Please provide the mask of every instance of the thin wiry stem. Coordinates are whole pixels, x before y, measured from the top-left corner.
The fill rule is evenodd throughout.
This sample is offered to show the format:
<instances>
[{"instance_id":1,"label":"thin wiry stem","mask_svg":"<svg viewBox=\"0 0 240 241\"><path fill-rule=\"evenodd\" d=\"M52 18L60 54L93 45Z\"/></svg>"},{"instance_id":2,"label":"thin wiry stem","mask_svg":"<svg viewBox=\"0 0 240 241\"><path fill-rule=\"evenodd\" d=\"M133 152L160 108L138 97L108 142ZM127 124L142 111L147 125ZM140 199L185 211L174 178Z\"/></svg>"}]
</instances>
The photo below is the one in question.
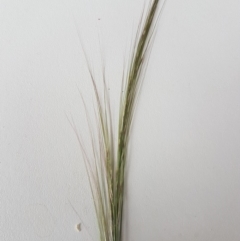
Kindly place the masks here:
<instances>
[{"instance_id":1,"label":"thin wiry stem","mask_svg":"<svg viewBox=\"0 0 240 241\"><path fill-rule=\"evenodd\" d=\"M130 138L130 133L134 112L139 91L146 69L153 40L153 36L160 11L159 13L158 8L161 0L151 0L147 8L144 8L141 17L133 43L127 67L125 61L122 77L122 84L120 96L119 116L117 134L117 140L114 140L114 133L112 119L112 115L109 92L107 90L105 68L105 64L102 65L103 95L101 95L96 83L93 70L88 59L85 50L84 52L95 96L96 106L96 112L98 132L98 142L96 143L93 133L93 129L90 125L90 118L87 112L85 102L83 101L90 132L93 155L93 161L87 154L82 141L78 134L77 137L82 151L87 171L93 197L98 224L100 237L100 241L122 241L123 206L124 202L125 170L127 159L128 145ZM73 121L72 126L77 135L77 130ZM115 146L117 147L115 152Z\"/></svg>"}]
</instances>

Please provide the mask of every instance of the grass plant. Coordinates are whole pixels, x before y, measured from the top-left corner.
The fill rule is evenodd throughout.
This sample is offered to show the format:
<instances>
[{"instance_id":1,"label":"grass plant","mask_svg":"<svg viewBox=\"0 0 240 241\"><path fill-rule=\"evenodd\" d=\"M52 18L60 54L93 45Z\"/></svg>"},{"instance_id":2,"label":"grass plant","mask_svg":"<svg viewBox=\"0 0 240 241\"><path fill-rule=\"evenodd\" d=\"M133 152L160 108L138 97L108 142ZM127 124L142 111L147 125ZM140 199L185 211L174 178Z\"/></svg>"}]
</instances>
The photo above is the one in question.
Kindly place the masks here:
<instances>
[{"instance_id":1,"label":"grass plant","mask_svg":"<svg viewBox=\"0 0 240 241\"><path fill-rule=\"evenodd\" d=\"M83 98L82 99L86 112L87 121L89 124L89 132L91 137L92 153L93 158L87 153L80 135L78 135L76 127L72 121L72 126L76 134L83 154L93 198L99 230L99 241L122 241L123 210L124 200L125 174L125 168L128 161L128 148L134 113L136 106L136 102L145 73L153 40L155 29L160 12L160 0L151 0L143 10L138 26L134 40L131 47L130 59L128 60L122 75L122 85L120 93L120 97L119 116L117 126L117 132L113 129L112 113L109 93L106 86L105 69L103 65L103 91L99 90L90 64L85 53L92 84L95 96L96 104L97 133L95 136L91 123L89 114Z\"/></svg>"}]
</instances>

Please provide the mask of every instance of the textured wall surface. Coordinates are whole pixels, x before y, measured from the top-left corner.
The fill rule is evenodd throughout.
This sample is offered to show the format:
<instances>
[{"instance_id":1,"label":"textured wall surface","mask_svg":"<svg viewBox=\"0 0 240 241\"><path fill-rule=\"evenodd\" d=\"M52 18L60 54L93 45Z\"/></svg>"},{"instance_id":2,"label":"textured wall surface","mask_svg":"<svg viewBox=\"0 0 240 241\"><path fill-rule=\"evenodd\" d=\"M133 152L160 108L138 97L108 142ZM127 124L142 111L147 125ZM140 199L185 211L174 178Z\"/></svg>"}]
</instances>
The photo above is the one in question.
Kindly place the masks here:
<instances>
[{"instance_id":1,"label":"textured wall surface","mask_svg":"<svg viewBox=\"0 0 240 241\"><path fill-rule=\"evenodd\" d=\"M58 241L72 240L97 241L97 229L88 182L80 150L76 138L67 118L73 118L84 140L89 141L85 116L78 89L83 93L91 113L93 96L86 64L79 38L80 38L98 77L100 66L100 53L102 52L106 62L109 88L116 117L123 63L128 57L128 48L135 30L144 1L134 0L0 0L0 241L31 241L35 240ZM240 241L240 235L240 67L240 0L204 0L200 1L184 0L168 0L161 16L145 80L138 104L132 131L132 138L129 156L131 161L128 165L124 231L125 241ZM82 232L77 232L74 227L78 223L82 224ZM102 47L100 52L99 41Z\"/></svg>"}]
</instances>

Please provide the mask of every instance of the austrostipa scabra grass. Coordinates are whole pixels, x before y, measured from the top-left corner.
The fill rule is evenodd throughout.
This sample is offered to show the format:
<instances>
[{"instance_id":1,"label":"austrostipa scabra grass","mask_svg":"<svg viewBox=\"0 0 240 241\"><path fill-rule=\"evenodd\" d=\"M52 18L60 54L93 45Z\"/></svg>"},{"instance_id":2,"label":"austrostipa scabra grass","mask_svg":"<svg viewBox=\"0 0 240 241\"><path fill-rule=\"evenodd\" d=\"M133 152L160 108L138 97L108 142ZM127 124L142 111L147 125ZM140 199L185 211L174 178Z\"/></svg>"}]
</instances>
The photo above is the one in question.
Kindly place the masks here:
<instances>
[{"instance_id":1,"label":"austrostipa scabra grass","mask_svg":"<svg viewBox=\"0 0 240 241\"><path fill-rule=\"evenodd\" d=\"M127 161L128 146L130 138L130 134L136 102L145 73L153 41L153 37L160 12L163 6L160 8L160 0L151 0L143 10L131 48L129 55L130 56L125 65L122 76L122 87L120 93L120 99L119 114L116 133L113 127L111 103L109 93L107 89L105 67L104 61L102 69L103 91L99 90L90 62L85 51L84 51L95 97L96 109L96 118L97 134L95 135L84 99L82 99L86 114L91 140L91 156L87 153L82 140L78 133L74 122L71 122L78 139L82 152L92 193L99 230L99 237L100 241L122 241L123 207L124 203L125 169Z\"/></svg>"}]
</instances>

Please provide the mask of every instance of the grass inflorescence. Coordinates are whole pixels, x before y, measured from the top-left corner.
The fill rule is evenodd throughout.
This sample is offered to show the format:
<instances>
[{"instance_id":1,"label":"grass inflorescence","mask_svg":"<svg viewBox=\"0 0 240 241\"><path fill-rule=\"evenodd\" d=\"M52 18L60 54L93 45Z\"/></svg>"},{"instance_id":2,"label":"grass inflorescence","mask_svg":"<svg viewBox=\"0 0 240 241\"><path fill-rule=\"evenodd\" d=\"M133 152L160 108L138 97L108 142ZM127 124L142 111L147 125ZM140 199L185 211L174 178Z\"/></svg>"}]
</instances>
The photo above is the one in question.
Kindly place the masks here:
<instances>
[{"instance_id":1,"label":"grass inflorescence","mask_svg":"<svg viewBox=\"0 0 240 241\"><path fill-rule=\"evenodd\" d=\"M94 75L88 60L88 67L94 91L97 109L96 110L98 135L95 138L93 131L89 124L89 129L91 137L92 151L93 160L88 155L81 137L77 135L83 155L93 197L98 224L100 237L100 241L122 241L123 207L124 203L125 169L127 161L128 146L130 138L130 132L137 98L143 78L145 73L153 38L155 28L160 12L159 10L160 0L151 0L147 7L143 10L131 51L128 65L125 69L122 78L122 87L120 97L118 128L117 133L114 132L112 120L112 113L109 93L106 86L105 69L103 65L103 94L97 87ZM87 120L90 124L90 118L83 98L82 100L86 111ZM76 126L72 125L76 133L77 133Z\"/></svg>"}]
</instances>

